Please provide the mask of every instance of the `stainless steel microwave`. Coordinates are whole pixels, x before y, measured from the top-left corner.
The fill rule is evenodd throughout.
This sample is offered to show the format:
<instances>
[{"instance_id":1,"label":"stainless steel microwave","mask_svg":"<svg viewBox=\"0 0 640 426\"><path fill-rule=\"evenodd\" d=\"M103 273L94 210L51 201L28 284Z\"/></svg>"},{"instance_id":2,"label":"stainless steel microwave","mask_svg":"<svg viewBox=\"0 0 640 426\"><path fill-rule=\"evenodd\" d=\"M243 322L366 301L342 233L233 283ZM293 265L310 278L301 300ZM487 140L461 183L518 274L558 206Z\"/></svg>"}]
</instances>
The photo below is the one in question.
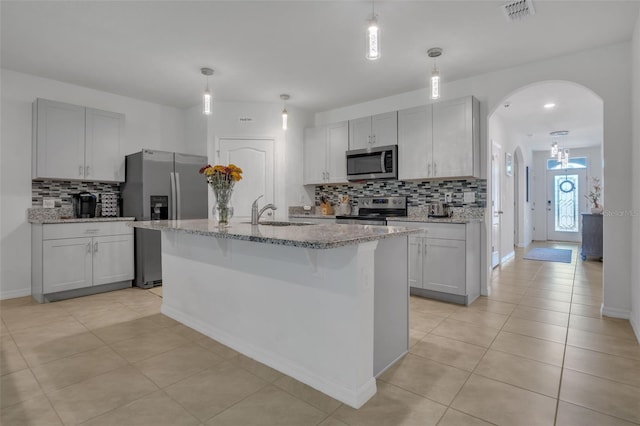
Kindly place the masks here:
<instances>
[{"instance_id":1,"label":"stainless steel microwave","mask_svg":"<svg viewBox=\"0 0 640 426\"><path fill-rule=\"evenodd\" d=\"M398 175L397 170L397 145L389 145L391 146L373 147L375 148L346 151L347 169L347 177L349 181L384 179L397 179Z\"/></svg>"}]
</instances>

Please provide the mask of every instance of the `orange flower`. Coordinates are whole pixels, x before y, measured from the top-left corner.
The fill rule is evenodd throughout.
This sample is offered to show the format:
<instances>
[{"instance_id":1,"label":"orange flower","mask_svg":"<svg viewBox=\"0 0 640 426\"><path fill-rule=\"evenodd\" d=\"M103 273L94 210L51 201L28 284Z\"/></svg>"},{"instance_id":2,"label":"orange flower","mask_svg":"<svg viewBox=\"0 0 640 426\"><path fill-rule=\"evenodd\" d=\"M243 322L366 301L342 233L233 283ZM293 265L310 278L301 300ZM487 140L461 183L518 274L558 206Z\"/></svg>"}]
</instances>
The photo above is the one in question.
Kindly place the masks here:
<instances>
[{"instance_id":1,"label":"orange flower","mask_svg":"<svg viewBox=\"0 0 640 426\"><path fill-rule=\"evenodd\" d=\"M233 172L232 171L231 176L234 181L240 181L242 178L241 174L237 172Z\"/></svg>"}]
</instances>

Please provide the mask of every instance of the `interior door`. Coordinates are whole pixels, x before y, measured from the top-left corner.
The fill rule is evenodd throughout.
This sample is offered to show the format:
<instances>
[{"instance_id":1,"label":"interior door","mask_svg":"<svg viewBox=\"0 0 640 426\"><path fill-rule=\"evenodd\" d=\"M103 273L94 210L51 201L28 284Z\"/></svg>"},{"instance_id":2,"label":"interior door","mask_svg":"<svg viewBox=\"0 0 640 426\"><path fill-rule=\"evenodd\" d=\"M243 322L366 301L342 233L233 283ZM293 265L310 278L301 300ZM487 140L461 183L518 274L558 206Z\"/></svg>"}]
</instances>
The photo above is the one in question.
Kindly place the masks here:
<instances>
[{"instance_id":1,"label":"interior door","mask_svg":"<svg viewBox=\"0 0 640 426\"><path fill-rule=\"evenodd\" d=\"M501 217L502 213L501 206L501 172L500 161L502 157L501 146L494 141L492 143L492 159L491 163L492 175L492 195L491 199L492 211L492 222L491 243L492 247L491 262L491 267L494 268L500 264L500 250L501 228Z\"/></svg>"},{"instance_id":2,"label":"interior door","mask_svg":"<svg viewBox=\"0 0 640 426\"><path fill-rule=\"evenodd\" d=\"M569 169L567 170L547 170L547 240L577 242L581 241L581 212L588 207L588 201L583 196L586 185L586 169Z\"/></svg>"},{"instance_id":3,"label":"interior door","mask_svg":"<svg viewBox=\"0 0 640 426\"><path fill-rule=\"evenodd\" d=\"M274 141L270 139L243 139L226 138L220 139L219 160L222 165L232 163L243 169L243 179L235 185L231 201L235 219L251 220L251 203L261 195L265 196L258 201L260 207L268 203L278 204L274 197ZM273 211L266 211L265 216L273 216ZM285 208L283 205L278 207Z\"/></svg>"},{"instance_id":4,"label":"interior door","mask_svg":"<svg viewBox=\"0 0 640 426\"><path fill-rule=\"evenodd\" d=\"M182 154L176 153L174 156L175 159L174 168L176 175L176 184L178 197L177 204L177 219L202 219L208 217L208 192L206 180L204 176L199 174L199 169L207 164L207 157L201 156Z\"/></svg>"}]
</instances>

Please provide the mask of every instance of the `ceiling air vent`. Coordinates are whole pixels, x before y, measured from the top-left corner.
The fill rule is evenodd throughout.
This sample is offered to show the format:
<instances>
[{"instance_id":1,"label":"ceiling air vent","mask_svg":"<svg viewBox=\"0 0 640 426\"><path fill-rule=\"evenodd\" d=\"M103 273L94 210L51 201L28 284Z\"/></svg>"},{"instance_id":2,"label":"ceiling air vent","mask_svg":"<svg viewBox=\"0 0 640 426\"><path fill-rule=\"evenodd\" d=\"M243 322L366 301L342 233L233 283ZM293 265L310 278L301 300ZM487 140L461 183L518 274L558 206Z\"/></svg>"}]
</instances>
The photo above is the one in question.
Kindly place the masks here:
<instances>
[{"instance_id":1,"label":"ceiling air vent","mask_svg":"<svg viewBox=\"0 0 640 426\"><path fill-rule=\"evenodd\" d=\"M517 0L508 3L502 6L503 13L508 21L516 21L531 15L535 15L535 9L534 9L532 0Z\"/></svg>"}]
</instances>

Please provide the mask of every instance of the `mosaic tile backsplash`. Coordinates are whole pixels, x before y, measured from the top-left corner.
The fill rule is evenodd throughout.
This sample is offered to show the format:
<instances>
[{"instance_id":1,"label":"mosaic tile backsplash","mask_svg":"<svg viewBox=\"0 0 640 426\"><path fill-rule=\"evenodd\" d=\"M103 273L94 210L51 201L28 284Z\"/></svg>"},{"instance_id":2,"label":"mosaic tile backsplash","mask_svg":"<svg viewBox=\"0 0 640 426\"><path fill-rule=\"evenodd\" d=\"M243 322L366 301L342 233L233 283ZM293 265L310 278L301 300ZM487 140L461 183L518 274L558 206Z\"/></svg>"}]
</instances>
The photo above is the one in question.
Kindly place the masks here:
<instances>
[{"instance_id":1,"label":"mosaic tile backsplash","mask_svg":"<svg viewBox=\"0 0 640 426\"><path fill-rule=\"evenodd\" d=\"M445 193L449 192L453 194L451 207L479 207L484 208L486 204L487 183L485 179L462 179L460 180L423 181L399 181L395 180L383 181L369 181L362 183L357 183L334 185L316 185L315 190L315 204L320 206L320 197L324 194L335 203L340 195L348 195L351 199L368 196L406 196L409 207L417 207L436 202L445 203ZM466 204L463 200L464 192L475 192L475 202Z\"/></svg>"},{"instance_id":2,"label":"mosaic tile backsplash","mask_svg":"<svg viewBox=\"0 0 640 426\"><path fill-rule=\"evenodd\" d=\"M103 192L112 192L117 194L118 198L120 194L120 185L112 183L92 182L66 181L32 180L32 207L42 206L43 198L53 198L61 200L61 207L72 206L72 195L85 191L90 192L98 196Z\"/></svg>"}]
</instances>

